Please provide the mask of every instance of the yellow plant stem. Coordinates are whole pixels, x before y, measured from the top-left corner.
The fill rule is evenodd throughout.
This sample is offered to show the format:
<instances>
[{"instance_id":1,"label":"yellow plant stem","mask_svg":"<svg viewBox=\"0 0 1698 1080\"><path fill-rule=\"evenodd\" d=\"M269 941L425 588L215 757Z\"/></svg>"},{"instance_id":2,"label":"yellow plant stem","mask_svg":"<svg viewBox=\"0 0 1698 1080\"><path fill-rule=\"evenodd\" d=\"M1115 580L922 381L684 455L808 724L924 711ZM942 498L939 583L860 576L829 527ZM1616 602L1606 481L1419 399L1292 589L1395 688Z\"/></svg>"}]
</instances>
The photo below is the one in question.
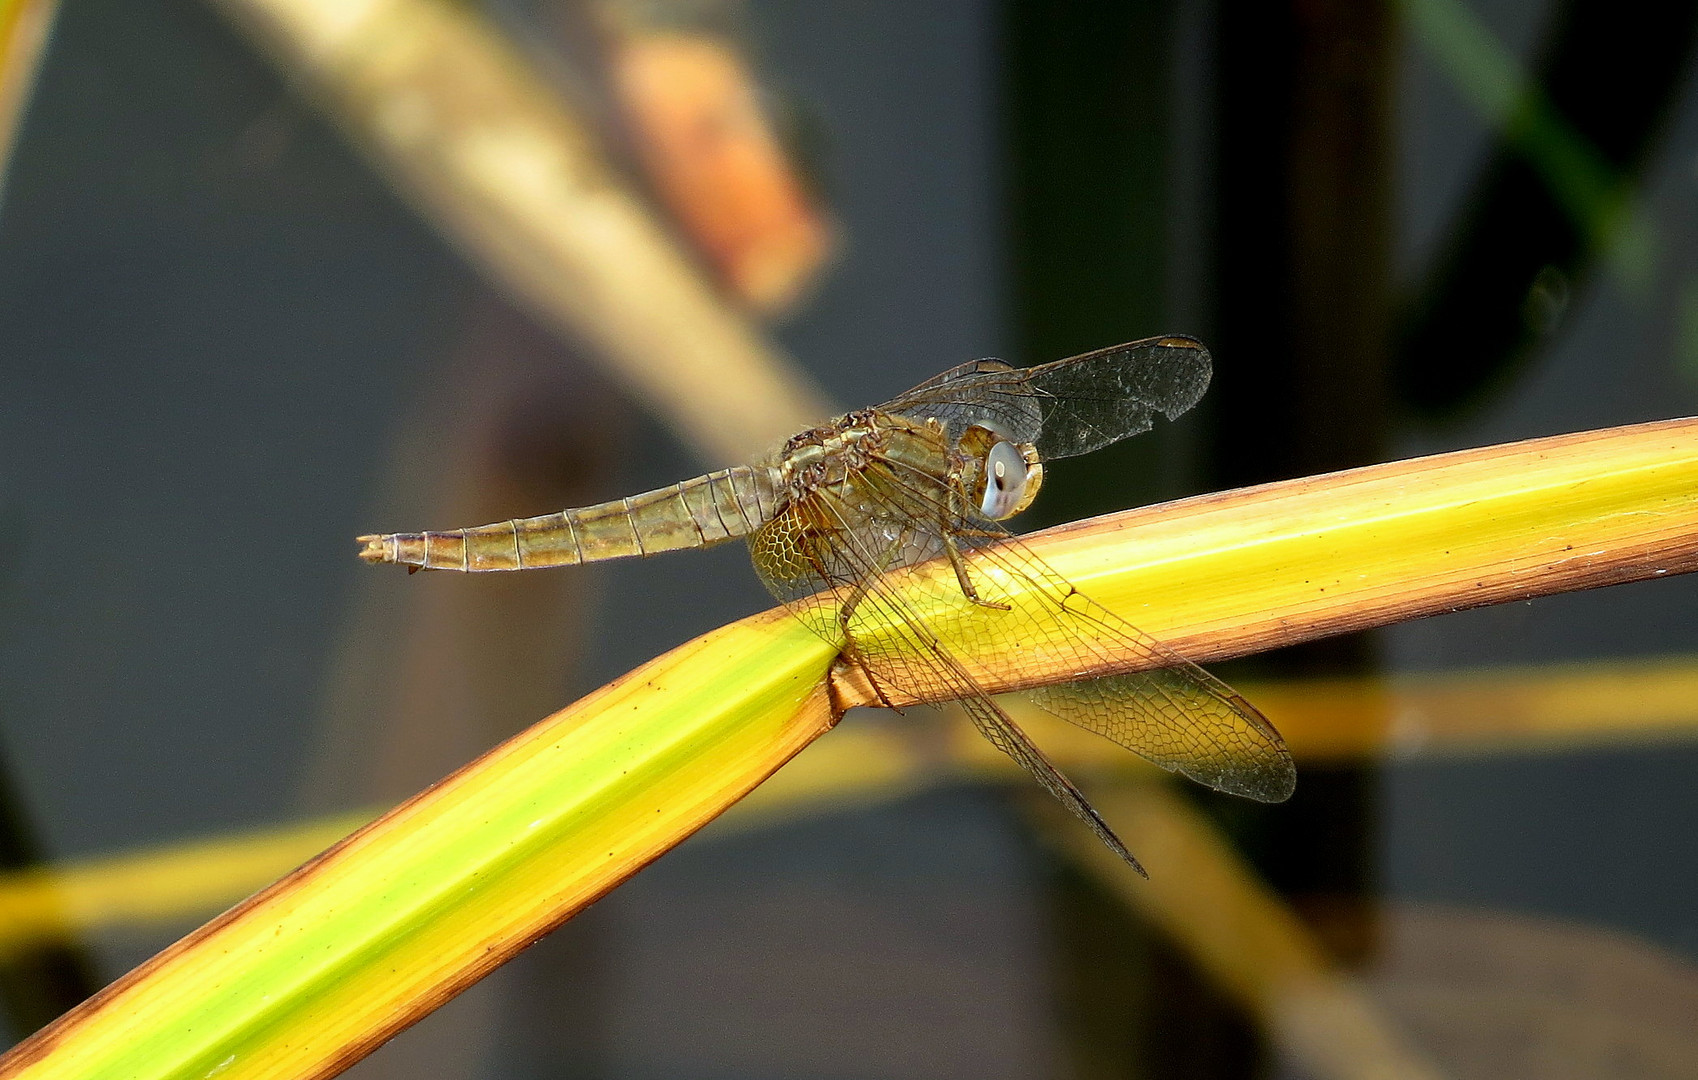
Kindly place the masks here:
<instances>
[{"instance_id":1,"label":"yellow plant stem","mask_svg":"<svg viewBox=\"0 0 1698 1080\"><path fill-rule=\"evenodd\" d=\"M652 662L516 737L146 963L0 1060L0 1076L293 1077L333 1075L491 970L724 810L834 722L822 686L834 650L783 612L771 612L716 631Z\"/></svg>"},{"instance_id":2,"label":"yellow plant stem","mask_svg":"<svg viewBox=\"0 0 1698 1080\"><path fill-rule=\"evenodd\" d=\"M1297 680L1237 685L1279 728L1299 763L1440 755L1595 750L1619 745L1698 738L1698 658L1677 657L1404 677ZM0 875L0 951L108 928L135 927L187 918L236 901L378 815L373 810ZM964 716L913 712L881 722L869 713L811 749L745 798L716 827L713 835L777 825L806 815L902 797L960 770L1012 778L1022 776L1011 761L988 746ZM1057 720L1017 696L1003 699L1004 706L1063 769L1124 774L1142 766L1121 748Z\"/></svg>"},{"instance_id":3,"label":"yellow plant stem","mask_svg":"<svg viewBox=\"0 0 1698 1080\"><path fill-rule=\"evenodd\" d=\"M0 1059L0 1077L324 1076L335 1073L515 953L739 799L834 721L824 682L834 649L783 612L768 612L717 631L653 662L512 740L191 936ZM1031 546L1088 594L1196 658L1209 659L1460 607L1691 569L1698 560L1698 421L1676 421L1479 450L1213 496L1068 526L1030 539ZM1015 642L1001 689L1080 676ZM856 703L854 679L838 668L836 705Z\"/></svg>"},{"instance_id":4,"label":"yellow plant stem","mask_svg":"<svg viewBox=\"0 0 1698 1080\"><path fill-rule=\"evenodd\" d=\"M1698 420L1682 419L1505 444L1214 494L1066 525L1024 538L1028 546L1082 592L1194 661L1205 662L1430 615L1542 595L1690 571L1698 567ZM1056 681L1068 662L1038 643L1010 652L985 639L986 654L967 659L1002 676L987 688L1000 692ZM855 670L841 669L835 692L842 705L875 705L878 699ZM915 573L950 580L948 567L926 566ZM1148 662L1129 653L1125 668Z\"/></svg>"}]
</instances>

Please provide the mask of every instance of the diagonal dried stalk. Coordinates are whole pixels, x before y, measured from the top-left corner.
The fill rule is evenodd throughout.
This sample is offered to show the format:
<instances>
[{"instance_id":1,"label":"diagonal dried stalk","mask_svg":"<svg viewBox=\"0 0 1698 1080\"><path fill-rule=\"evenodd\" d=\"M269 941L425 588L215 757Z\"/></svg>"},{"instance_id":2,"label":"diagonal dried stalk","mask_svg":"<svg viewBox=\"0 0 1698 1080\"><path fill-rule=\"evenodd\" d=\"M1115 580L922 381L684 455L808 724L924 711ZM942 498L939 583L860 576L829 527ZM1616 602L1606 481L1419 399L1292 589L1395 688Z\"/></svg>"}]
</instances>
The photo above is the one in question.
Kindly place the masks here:
<instances>
[{"instance_id":1,"label":"diagonal dried stalk","mask_svg":"<svg viewBox=\"0 0 1698 1080\"><path fill-rule=\"evenodd\" d=\"M573 341L588 342L594 355L643 402L668 419L682 439L721 463L739 463L831 412L808 381L774 352L748 321L718 296L652 213L611 166L588 125L470 5L430 0L216 0L225 11L322 102L354 140L438 226L544 321Z\"/></svg>"}]
</instances>

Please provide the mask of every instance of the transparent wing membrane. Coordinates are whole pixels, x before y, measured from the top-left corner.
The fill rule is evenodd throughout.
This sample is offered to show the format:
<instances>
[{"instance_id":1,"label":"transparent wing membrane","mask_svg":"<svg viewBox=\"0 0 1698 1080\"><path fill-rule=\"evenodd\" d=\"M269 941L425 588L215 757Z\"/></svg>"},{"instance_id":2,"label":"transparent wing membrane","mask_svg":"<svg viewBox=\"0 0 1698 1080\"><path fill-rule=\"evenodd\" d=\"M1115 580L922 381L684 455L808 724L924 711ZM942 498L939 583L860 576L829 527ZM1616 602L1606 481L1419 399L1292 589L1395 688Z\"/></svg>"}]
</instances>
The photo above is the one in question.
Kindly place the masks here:
<instances>
[{"instance_id":1,"label":"transparent wing membrane","mask_svg":"<svg viewBox=\"0 0 1698 1080\"><path fill-rule=\"evenodd\" d=\"M1089 826L1105 844L1141 874L1148 873L1086 799L980 686L935 632L933 623L919 617L885 571L888 561L876 542L869 547L864 532L851 528L846 506L837 493L822 492L810 501L822 520L834 522L839 531L826 561L820 564L822 592L787 601L799 618L831 641L845 643L847 656L864 667L876 685L928 701L957 701L986 739L1020 765L1067 808ZM782 515L767 527L779 534L794 534ZM857 634L855 626L877 626L878 633ZM797 518L810 517L812 511L796 507ZM758 534L752 546L769 551ZM769 577L758 556L755 562L764 579Z\"/></svg>"},{"instance_id":2,"label":"transparent wing membrane","mask_svg":"<svg viewBox=\"0 0 1698 1080\"><path fill-rule=\"evenodd\" d=\"M1295 770L1280 735L1252 705L1218 680L1075 589L1012 536L978 550L975 561L1019 581L1030 603L1017 605L1008 613L992 611L976 617L997 624L999 634L1038 642L1074 658L1076 670L1093 671L1110 665L1125 666L1127 657L1144 669L1035 688L1026 693L1043 710L1113 741L1163 767L1221 791L1267 802L1284 801L1295 788Z\"/></svg>"},{"instance_id":3,"label":"transparent wing membrane","mask_svg":"<svg viewBox=\"0 0 1698 1080\"><path fill-rule=\"evenodd\" d=\"M1171 418L1195 405L1210 381L1210 354L1192 338L1150 338L1025 370L985 360L954 368L883 405L799 434L767 459L618 501L470 529L361 537L363 558L430 569L509 570L638 556L746 537L755 569L768 589L814 631L838 646L885 697L960 703L987 740L1011 757L1141 874L1141 866L1081 794L986 693L985 685L1019 685L1023 671L1066 672L1073 680L1027 691L1040 708L1211 788L1267 802L1290 796L1296 775L1280 736L1256 710L1228 687L1086 597L986 514L1012 515L1037 491L1042 459L1078 455L1149 428L1158 413Z\"/></svg>"},{"instance_id":4,"label":"transparent wing membrane","mask_svg":"<svg viewBox=\"0 0 1698 1080\"><path fill-rule=\"evenodd\" d=\"M1199 342L1186 337L1163 337L1130 343L1027 369L1017 369L997 361L978 361L952 369L879 407L879 411L918 416L935 416L959 430L974 424L988 425L1019 442L1034 443L1043 459L1077 456L1149 429L1157 412L1171 419L1192 408L1206 391L1213 370L1210 355Z\"/></svg>"},{"instance_id":5,"label":"transparent wing membrane","mask_svg":"<svg viewBox=\"0 0 1698 1080\"><path fill-rule=\"evenodd\" d=\"M967 506L948 478L898 461L876 461L838 485L819 489L794 502L751 540L762 579L815 631L846 646L846 655L864 668L876 687L927 701L959 700L985 737L1021 765L1130 863L1137 863L1073 785L1054 767L982 689L1006 659L1032 649L1087 678L1028 692L1044 710L1215 789L1266 801L1283 800L1294 786L1294 770L1281 738L1257 711L1229 688L1083 595L1015 538ZM914 566L906 555L947 556L951 544L972 551L961 562L976 603L956 575ZM1151 669L1101 676L1095 674L1129 665Z\"/></svg>"}]
</instances>

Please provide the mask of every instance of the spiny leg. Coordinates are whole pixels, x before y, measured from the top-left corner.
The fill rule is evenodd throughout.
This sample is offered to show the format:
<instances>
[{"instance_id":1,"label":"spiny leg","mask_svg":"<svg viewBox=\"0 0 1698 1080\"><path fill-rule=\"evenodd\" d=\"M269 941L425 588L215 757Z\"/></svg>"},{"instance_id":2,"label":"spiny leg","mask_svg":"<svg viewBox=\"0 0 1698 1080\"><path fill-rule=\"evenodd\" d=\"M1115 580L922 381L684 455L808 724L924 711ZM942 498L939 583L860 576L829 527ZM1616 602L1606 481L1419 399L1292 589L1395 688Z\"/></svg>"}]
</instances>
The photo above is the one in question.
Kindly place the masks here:
<instances>
[{"instance_id":1,"label":"spiny leg","mask_svg":"<svg viewBox=\"0 0 1698 1080\"><path fill-rule=\"evenodd\" d=\"M965 560L953 535L946 532L943 537L947 553L963 594L970 602L983 607L1003 611L1011 611L1011 605L1004 603L984 600L979 595L971 580Z\"/></svg>"},{"instance_id":2,"label":"spiny leg","mask_svg":"<svg viewBox=\"0 0 1698 1080\"><path fill-rule=\"evenodd\" d=\"M855 608L868 593L866 585L858 582L850 599L839 607L838 619L844 642L840 654L853 663L859 668L882 705L896 712L901 713L885 693L849 629L849 623Z\"/></svg>"},{"instance_id":3,"label":"spiny leg","mask_svg":"<svg viewBox=\"0 0 1698 1080\"><path fill-rule=\"evenodd\" d=\"M865 581L857 580L852 583L851 594L838 607L837 618L843 643L839 654L859 668L881 704L897 713L901 712L886 695L850 630L850 622L856 608L868 594L868 586ZM832 579L812 543L804 543L802 547L820 580L830 583Z\"/></svg>"},{"instance_id":4,"label":"spiny leg","mask_svg":"<svg viewBox=\"0 0 1698 1080\"><path fill-rule=\"evenodd\" d=\"M943 540L952 567L964 596L974 604L996 610L1007 611L1012 609L1008 604L982 600L971 580L965 560L956 539L957 535L991 535L982 530L956 527L963 517L959 509L964 498L957 468L950 486L949 503L945 511L947 519L939 521L939 533Z\"/></svg>"}]
</instances>

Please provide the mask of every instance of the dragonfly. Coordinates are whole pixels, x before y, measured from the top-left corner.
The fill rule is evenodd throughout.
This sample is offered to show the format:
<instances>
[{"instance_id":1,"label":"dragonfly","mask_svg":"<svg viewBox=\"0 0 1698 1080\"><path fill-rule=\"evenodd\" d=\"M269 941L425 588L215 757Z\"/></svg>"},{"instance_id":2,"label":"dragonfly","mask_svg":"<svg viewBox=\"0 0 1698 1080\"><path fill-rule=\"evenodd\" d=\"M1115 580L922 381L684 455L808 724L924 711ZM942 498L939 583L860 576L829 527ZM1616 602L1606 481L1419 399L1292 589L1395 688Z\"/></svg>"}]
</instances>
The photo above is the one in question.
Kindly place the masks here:
<instances>
[{"instance_id":1,"label":"dragonfly","mask_svg":"<svg viewBox=\"0 0 1698 1080\"><path fill-rule=\"evenodd\" d=\"M1283 802L1295 788L1295 769L1281 736L1259 711L1230 687L1081 593L1002 524L1034 502L1048 461L1081 455L1151 428L1158 413L1170 421L1197 404L1212 377L1211 355L1192 337L1168 336L1123 344L1027 369L982 359L957 366L876 407L857 410L794 436L759 460L614 501L471 528L358 537L362 559L419 570L506 571L587 563L746 540L757 575L772 594L864 674L880 701L957 702L985 738L1026 770L1140 874L1147 872L1086 798L983 687L998 684L998 657L1043 652L1073 678L1023 691L1038 707L1210 788L1264 802Z\"/></svg>"}]
</instances>

